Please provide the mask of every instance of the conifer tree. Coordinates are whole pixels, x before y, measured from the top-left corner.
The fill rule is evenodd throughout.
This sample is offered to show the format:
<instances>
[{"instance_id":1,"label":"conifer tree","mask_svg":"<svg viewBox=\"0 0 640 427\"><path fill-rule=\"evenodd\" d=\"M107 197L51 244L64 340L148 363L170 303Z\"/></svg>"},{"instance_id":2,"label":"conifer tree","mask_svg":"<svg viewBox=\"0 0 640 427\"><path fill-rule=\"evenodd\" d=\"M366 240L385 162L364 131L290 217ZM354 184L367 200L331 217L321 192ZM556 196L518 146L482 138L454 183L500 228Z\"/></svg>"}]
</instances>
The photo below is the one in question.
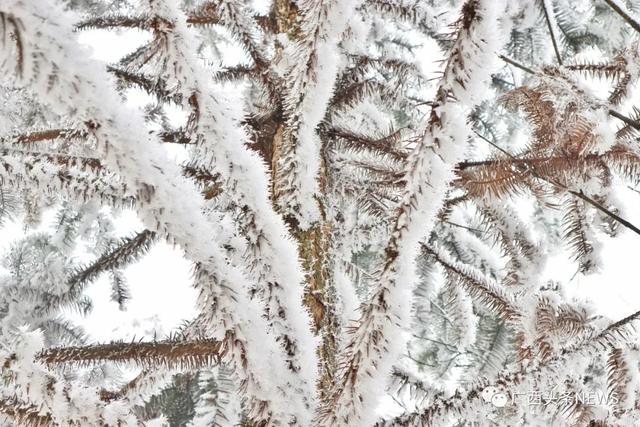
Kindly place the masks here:
<instances>
[{"instance_id":1,"label":"conifer tree","mask_svg":"<svg viewBox=\"0 0 640 427\"><path fill-rule=\"evenodd\" d=\"M640 183L640 111L633 98L640 72L638 2L617 0L273 0L262 5L240 0L66 0L2 0L0 8L0 223L19 222L26 232L4 253L0 281L0 412L11 426L259 426L636 425L640 420L637 313L615 319L603 318L590 305L566 297L567 282L541 280L547 258L563 247L580 276L600 270L603 235L640 234L620 200ZM112 300L124 309L136 284L126 282L124 272L160 240L175 245L193 266L192 285L198 293L193 319L165 338L95 343L64 315L70 310L90 311L93 303L84 291L103 275L110 279ZM77 37L86 30L143 32L145 43L109 65L93 59ZM133 210L144 227L129 235L119 235L112 221L122 210ZM419 47L431 46L439 62L424 64ZM153 101L141 109L129 102L142 91ZM233 50L242 52L236 64L226 59ZM134 379L125 379L122 367L136 370ZM522 205L533 206L531 216L519 212ZM390 398L397 403L392 411L381 402ZM583 398L600 391L596 402ZM178 163L168 150L180 151ZM540 404L529 402L533 390Z\"/></svg>"}]
</instances>

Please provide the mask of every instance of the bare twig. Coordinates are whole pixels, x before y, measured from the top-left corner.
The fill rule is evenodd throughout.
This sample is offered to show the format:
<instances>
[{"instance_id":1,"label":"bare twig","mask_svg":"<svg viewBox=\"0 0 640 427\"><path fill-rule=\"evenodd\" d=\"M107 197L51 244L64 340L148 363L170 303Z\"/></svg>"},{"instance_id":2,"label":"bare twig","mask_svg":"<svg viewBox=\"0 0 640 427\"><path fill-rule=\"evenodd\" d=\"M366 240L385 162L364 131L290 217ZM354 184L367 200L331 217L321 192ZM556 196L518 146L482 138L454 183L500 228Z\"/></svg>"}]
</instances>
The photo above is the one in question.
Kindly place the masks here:
<instances>
[{"instance_id":1,"label":"bare twig","mask_svg":"<svg viewBox=\"0 0 640 427\"><path fill-rule=\"evenodd\" d=\"M640 33L640 23L639 23L625 11L623 10L615 0L604 0L606 4L623 18L636 32Z\"/></svg>"},{"instance_id":2,"label":"bare twig","mask_svg":"<svg viewBox=\"0 0 640 427\"><path fill-rule=\"evenodd\" d=\"M557 40L556 39L555 34L551 20L549 15L550 11L547 10L547 3L546 5L547 0L540 0L540 2L545 18L552 43L558 64L562 66L563 64Z\"/></svg>"}]
</instances>

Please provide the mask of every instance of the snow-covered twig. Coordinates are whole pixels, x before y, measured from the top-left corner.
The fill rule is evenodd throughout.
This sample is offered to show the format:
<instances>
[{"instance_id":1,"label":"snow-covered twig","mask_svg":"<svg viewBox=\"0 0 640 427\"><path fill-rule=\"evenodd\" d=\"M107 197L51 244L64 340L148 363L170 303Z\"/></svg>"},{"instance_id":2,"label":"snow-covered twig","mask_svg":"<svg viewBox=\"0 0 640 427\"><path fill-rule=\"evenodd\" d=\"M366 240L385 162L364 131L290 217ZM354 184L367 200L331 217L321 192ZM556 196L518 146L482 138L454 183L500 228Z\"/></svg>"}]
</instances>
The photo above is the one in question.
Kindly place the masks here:
<instances>
[{"instance_id":1,"label":"snow-covered twig","mask_svg":"<svg viewBox=\"0 0 640 427\"><path fill-rule=\"evenodd\" d=\"M14 38L3 38L0 64L5 72L14 73L22 84L30 86L45 100L67 110L78 121L85 123L87 131L94 138L107 166L118 173L127 187L136 197L136 210L149 228L182 247L189 258L197 264L196 285L199 291L199 306L208 313L211 335L225 343L225 361L232 365L246 386L248 397L263 403L262 408L270 408L269 412L250 414L261 419L285 423L294 417L290 401L282 400L288 379L280 374L286 370L281 352L273 337L269 335L258 303L247 298L247 273L237 266L229 265L217 238L218 232L202 215L203 205L196 189L183 178L178 167L167 159L160 146L152 142L144 128L144 120L135 112L122 108L106 72L99 64L88 59L89 55L79 54L82 49L74 40L72 28L59 7L50 4L44 15L38 1L12 0L0 4L0 15L13 25L11 29L3 28L3 32L14 31Z\"/></svg>"},{"instance_id":2,"label":"snow-covered twig","mask_svg":"<svg viewBox=\"0 0 640 427\"><path fill-rule=\"evenodd\" d=\"M345 350L340 356L340 370L332 393L323 404L318 420L319 425L368 424L373 418L377 392L385 387L384 381L404 344L401 331L408 325L412 285L415 281L415 266L414 261L419 240L431 231L449 185L453 178L453 169L464 154L469 130L464 124L470 107L482 100L496 57L495 50L499 48L495 35L496 18L504 6L502 2L470 0L463 5L456 40L437 90L425 134L410 156L405 177L407 185L385 252L386 258L378 277L378 287L362 307L360 319L354 327Z\"/></svg>"},{"instance_id":3,"label":"snow-covered twig","mask_svg":"<svg viewBox=\"0 0 640 427\"><path fill-rule=\"evenodd\" d=\"M321 167L321 143L315 129L323 119L332 94L341 60L338 47L338 39L343 33L359 2L358 0L303 0L298 3L301 25L299 39L294 41L286 48L284 57L286 90L283 104L286 124L283 139L280 143L275 179L275 196L285 215L295 219L301 229L307 229L314 223L320 220L321 213L317 203L319 192L319 175Z\"/></svg>"}]
</instances>

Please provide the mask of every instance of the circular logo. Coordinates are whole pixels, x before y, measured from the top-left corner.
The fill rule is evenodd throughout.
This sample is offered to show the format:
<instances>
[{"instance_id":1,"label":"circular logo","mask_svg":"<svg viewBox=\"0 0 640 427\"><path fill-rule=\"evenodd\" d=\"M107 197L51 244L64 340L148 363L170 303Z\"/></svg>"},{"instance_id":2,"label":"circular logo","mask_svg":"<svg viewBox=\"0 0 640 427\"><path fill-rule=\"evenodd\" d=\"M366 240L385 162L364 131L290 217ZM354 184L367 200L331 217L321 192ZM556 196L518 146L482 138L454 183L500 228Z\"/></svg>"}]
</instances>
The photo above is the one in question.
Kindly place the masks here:
<instances>
[{"instance_id":1,"label":"circular logo","mask_svg":"<svg viewBox=\"0 0 640 427\"><path fill-rule=\"evenodd\" d=\"M482 390L481 397L486 403L490 403L496 407L501 408L507 405L508 399L506 394L500 391L497 387L493 386L488 386Z\"/></svg>"}]
</instances>

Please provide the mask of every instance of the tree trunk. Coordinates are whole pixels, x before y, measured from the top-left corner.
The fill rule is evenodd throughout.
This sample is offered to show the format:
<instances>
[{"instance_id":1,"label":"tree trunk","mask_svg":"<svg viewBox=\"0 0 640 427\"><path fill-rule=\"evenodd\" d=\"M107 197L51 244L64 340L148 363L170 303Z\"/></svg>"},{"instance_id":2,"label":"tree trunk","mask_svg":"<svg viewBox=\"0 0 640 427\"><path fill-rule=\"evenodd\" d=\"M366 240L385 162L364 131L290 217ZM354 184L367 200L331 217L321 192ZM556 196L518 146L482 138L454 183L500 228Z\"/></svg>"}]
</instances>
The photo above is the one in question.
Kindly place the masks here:
<instances>
[{"instance_id":1,"label":"tree trunk","mask_svg":"<svg viewBox=\"0 0 640 427\"><path fill-rule=\"evenodd\" d=\"M307 229L302 229L294 218L284 218L298 244L300 257L306 276L305 302L313 321L314 332L321 336L322 342L318 350L320 362L320 376L318 382L319 394L322 399L332 382L336 360L336 343L335 336L337 325L334 304L335 297L331 286L332 278L328 263L327 255L329 247L330 225L323 215L320 222ZM272 23L279 33L285 33L293 43L299 34L298 21L298 10L294 2L287 0L275 0L271 14ZM285 138L286 117L282 114L278 114L279 122L273 135L269 152L272 156L268 160L271 167L273 205L278 206L277 200L279 196L278 167L280 159L285 151L285 144L296 143ZM323 164L318 177L321 192L325 191L326 169ZM283 46L277 44L277 58L282 54ZM323 212L323 200L317 200L321 212ZM278 107L279 112L283 111L282 98Z\"/></svg>"}]
</instances>

